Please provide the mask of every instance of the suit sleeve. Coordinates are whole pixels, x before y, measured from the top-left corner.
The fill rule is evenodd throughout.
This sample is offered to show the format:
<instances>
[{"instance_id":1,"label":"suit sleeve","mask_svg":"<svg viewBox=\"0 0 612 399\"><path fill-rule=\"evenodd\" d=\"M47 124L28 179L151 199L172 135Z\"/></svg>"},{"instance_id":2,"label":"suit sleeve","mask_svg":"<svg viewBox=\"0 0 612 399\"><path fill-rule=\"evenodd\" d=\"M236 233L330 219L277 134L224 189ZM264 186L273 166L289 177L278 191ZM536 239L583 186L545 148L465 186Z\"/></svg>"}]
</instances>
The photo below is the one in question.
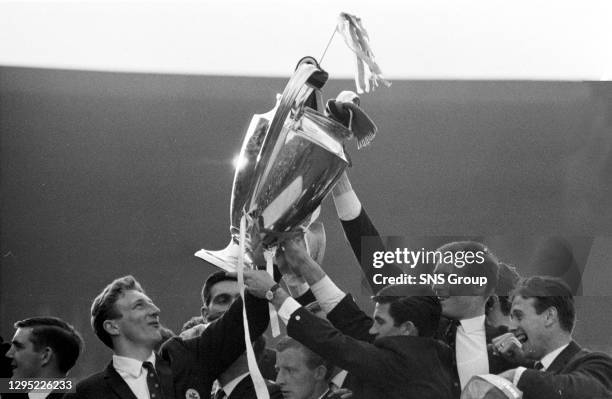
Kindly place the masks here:
<instances>
[{"instance_id":1,"label":"suit sleeve","mask_svg":"<svg viewBox=\"0 0 612 399\"><path fill-rule=\"evenodd\" d=\"M375 336L370 334L369 331L374 321L359 308L350 294L347 294L340 303L337 304L332 311L327 314L327 319L331 322L334 327L344 334L356 339L367 342L373 342Z\"/></svg>"},{"instance_id":2,"label":"suit sleeve","mask_svg":"<svg viewBox=\"0 0 612 399\"><path fill-rule=\"evenodd\" d=\"M162 346L161 354L164 359L172 363L178 355L188 353L196 357L196 362L208 369L215 378L235 361L245 351L243 322L242 317L242 301L239 297L222 317L208 326L199 337L184 340L179 337L173 338ZM268 302L264 299L257 298L247 293L245 297L250 336L252 340L260 336L266 329L269 323Z\"/></svg>"},{"instance_id":3,"label":"suit sleeve","mask_svg":"<svg viewBox=\"0 0 612 399\"><path fill-rule=\"evenodd\" d=\"M557 399L612 398L612 359L606 355L595 353L589 353L576 362L580 362L572 372L557 374L528 369L524 371L518 383L518 388L524 392L525 399L535 398L542 399Z\"/></svg>"},{"instance_id":4,"label":"suit sleeve","mask_svg":"<svg viewBox=\"0 0 612 399\"><path fill-rule=\"evenodd\" d=\"M343 334L335 328L327 321L316 316L301 307L293 313L287 327L287 334L324 358L329 360L335 365L347 370L358 377L367 379L371 381L379 381L384 384L388 384L393 376L401 376L404 371L398 369L398 364L406 364L406 359L398 359L399 355L391 351L378 347L373 344L355 339ZM414 364L418 366L419 362L415 359Z\"/></svg>"},{"instance_id":5,"label":"suit sleeve","mask_svg":"<svg viewBox=\"0 0 612 399\"><path fill-rule=\"evenodd\" d=\"M360 214L354 219L346 221L341 221L346 237L361 268L365 276L368 285L373 292L377 292L381 287L373 283L374 274L381 274L384 276L396 276L402 273L402 270L396 266L391 264L386 264L381 268L376 269L372 265L372 261L374 252L386 250L385 246L376 227L374 226L364 208L362 207ZM362 238L365 238L362 243Z\"/></svg>"}]
</instances>

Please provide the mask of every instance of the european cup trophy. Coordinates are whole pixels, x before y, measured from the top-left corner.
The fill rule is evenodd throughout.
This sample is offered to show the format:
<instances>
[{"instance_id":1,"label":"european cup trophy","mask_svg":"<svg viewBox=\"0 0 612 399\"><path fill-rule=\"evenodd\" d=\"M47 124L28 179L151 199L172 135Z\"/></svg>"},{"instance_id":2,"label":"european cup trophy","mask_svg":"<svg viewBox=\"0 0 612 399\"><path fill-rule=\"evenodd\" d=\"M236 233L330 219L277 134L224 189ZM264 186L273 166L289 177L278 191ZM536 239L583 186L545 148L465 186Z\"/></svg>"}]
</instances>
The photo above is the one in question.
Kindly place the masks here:
<instances>
[{"instance_id":1,"label":"european cup trophy","mask_svg":"<svg viewBox=\"0 0 612 399\"><path fill-rule=\"evenodd\" d=\"M253 263L256 248L272 249L287 236L304 229L314 218L317 209L350 162L344 148L344 141L355 136L362 143L366 143L373 138L376 128L372 123L358 133L326 115L323 111L321 89L328 79L328 74L322 70L312 57L304 57L299 64L273 109L266 114L254 114L243 141L234 176L230 208L230 243L225 249L216 251L201 249L195 255L227 271L235 271L239 256L240 222L243 216L247 222L244 236L245 250L245 264ZM350 115L349 121L355 119L351 109L345 109Z\"/></svg>"}]
</instances>

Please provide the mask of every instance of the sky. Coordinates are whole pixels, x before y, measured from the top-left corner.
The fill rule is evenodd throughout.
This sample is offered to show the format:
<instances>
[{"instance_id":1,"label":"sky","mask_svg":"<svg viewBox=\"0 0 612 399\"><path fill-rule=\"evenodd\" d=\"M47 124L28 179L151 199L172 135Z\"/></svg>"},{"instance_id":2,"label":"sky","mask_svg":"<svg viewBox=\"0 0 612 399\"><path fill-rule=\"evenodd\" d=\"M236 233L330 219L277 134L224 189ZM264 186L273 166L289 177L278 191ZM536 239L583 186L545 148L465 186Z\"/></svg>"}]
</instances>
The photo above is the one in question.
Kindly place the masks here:
<instances>
[{"instance_id":1,"label":"sky","mask_svg":"<svg viewBox=\"0 0 612 399\"><path fill-rule=\"evenodd\" d=\"M370 43L384 76L393 79L482 79L609 80L612 75L611 25L612 1L479 0L463 1L440 0L300 1L284 0L247 1L241 0L206 1L112 1L10 1L0 0L0 65L69 69L190 74L264 76L289 76L298 60L308 54L319 60L335 29L339 12L347 12L359 16L370 36ZM335 34L321 64L333 77L344 78L353 76L355 67L353 56L340 35Z\"/></svg>"}]
</instances>

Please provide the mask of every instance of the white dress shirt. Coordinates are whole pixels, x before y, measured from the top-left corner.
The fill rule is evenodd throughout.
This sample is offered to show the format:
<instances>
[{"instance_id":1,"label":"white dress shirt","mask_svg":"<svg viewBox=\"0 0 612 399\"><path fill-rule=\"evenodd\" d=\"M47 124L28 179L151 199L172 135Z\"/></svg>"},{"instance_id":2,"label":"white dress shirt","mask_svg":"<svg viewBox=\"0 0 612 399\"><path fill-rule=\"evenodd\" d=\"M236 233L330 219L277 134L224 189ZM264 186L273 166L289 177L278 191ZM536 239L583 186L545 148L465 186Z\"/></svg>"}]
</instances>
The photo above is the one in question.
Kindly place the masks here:
<instances>
[{"instance_id":1,"label":"white dress shirt","mask_svg":"<svg viewBox=\"0 0 612 399\"><path fill-rule=\"evenodd\" d=\"M552 351L543 357L540 361L543 367L539 371L546 371L550 366L556 358L570 343L562 346ZM513 380L514 385L517 385L522 375L526 368L521 366L517 368L514 375Z\"/></svg>"},{"instance_id":2,"label":"white dress shirt","mask_svg":"<svg viewBox=\"0 0 612 399\"><path fill-rule=\"evenodd\" d=\"M311 289L320 306L324 313L329 313L346 295L343 291L338 288L328 276L326 276L311 286ZM293 298L290 297L286 299L278 310L278 315L285 325L287 325L292 314L302 306Z\"/></svg>"},{"instance_id":3,"label":"white dress shirt","mask_svg":"<svg viewBox=\"0 0 612 399\"><path fill-rule=\"evenodd\" d=\"M489 364L487 350L485 326L485 314L473 318L460 320L460 324L457 328L456 339L455 337L457 369L462 390L473 375L489 374Z\"/></svg>"},{"instance_id":4,"label":"white dress shirt","mask_svg":"<svg viewBox=\"0 0 612 399\"><path fill-rule=\"evenodd\" d=\"M150 399L149 389L147 383L147 371L142 367L143 362L139 360L131 358L115 355L113 355L113 366L135 395L137 399ZM155 355L153 351L147 361L154 365L155 365Z\"/></svg>"}]
</instances>

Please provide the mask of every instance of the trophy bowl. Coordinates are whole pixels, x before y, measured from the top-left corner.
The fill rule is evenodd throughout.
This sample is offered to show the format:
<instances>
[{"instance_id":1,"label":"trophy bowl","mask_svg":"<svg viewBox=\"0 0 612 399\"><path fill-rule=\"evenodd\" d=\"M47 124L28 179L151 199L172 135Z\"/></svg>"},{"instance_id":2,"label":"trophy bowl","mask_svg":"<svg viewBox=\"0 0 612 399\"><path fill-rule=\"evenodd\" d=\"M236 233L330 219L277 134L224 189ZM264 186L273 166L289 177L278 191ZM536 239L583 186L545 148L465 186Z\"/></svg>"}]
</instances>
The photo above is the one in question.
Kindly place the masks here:
<instances>
[{"instance_id":1,"label":"trophy bowl","mask_svg":"<svg viewBox=\"0 0 612 399\"><path fill-rule=\"evenodd\" d=\"M299 65L274 108L267 113L254 115L244 137L234 176L230 207L230 243L225 249L217 251L201 249L195 255L227 271L235 271L239 253L240 219L246 217L245 258L247 263L253 263L255 247L272 248L288 234L304 228L312 221L312 215L350 163L342 143L353 136L352 132L343 125L307 105L321 102L314 101L320 94L319 90L327 78L327 74L308 59Z\"/></svg>"}]
</instances>

